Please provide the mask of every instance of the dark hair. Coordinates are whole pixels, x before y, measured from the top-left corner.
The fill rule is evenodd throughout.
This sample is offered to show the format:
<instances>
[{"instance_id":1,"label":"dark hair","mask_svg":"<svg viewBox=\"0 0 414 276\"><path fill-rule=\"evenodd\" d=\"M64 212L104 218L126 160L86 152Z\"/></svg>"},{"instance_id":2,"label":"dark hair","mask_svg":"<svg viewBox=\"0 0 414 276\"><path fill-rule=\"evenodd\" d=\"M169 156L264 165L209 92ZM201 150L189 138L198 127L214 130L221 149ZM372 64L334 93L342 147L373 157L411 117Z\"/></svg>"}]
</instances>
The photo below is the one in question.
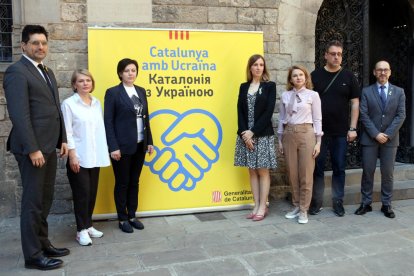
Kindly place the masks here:
<instances>
[{"instance_id":1,"label":"dark hair","mask_svg":"<svg viewBox=\"0 0 414 276\"><path fill-rule=\"evenodd\" d=\"M308 89L312 89L313 87L312 80L311 82L311 77L308 70L304 66L300 65L293 65L293 66L289 68L288 72L286 88L288 90L292 90L294 86L293 85L291 80L292 76L293 70L297 69L302 71L304 73L305 77L305 87Z\"/></svg>"},{"instance_id":2,"label":"dark hair","mask_svg":"<svg viewBox=\"0 0 414 276\"><path fill-rule=\"evenodd\" d=\"M264 57L263 56L259 54L254 54L256 55L253 55L249 58L246 69L246 78L248 82L251 82L253 78L250 69L251 67L257 60L262 59L264 63L264 68L263 73L261 77L261 81L269 81L269 75Z\"/></svg>"},{"instance_id":3,"label":"dark hair","mask_svg":"<svg viewBox=\"0 0 414 276\"><path fill-rule=\"evenodd\" d=\"M341 41L337 40L331 40L331 41L327 43L325 48L325 52L328 52L330 47L334 46L339 47L342 49L343 49L343 43Z\"/></svg>"},{"instance_id":4,"label":"dark hair","mask_svg":"<svg viewBox=\"0 0 414 276\"><path fill-rule=\"evenodd\" d=\"M118 62L117 69L117 74L120 80L122 81L122 79L120 75L128 65L133 64L136 66L137 71L137 75L138 75L139 67L137 61L132 59L126 58L124 58Z\"/></svg>"},{"instance_id":5,"label":"dark hair","mask_svg":"<svg viewBox=\"0 0 414 276\"><path fill-rule=\"evenodd\" d=\"M48 39L48 33L44 27L40 25L27 25L23 28L22 33L22 37L21 42L26 43L30 40L30 36L33 34L44 34L46 38L47 41Z\"/></svg>"}]
</instances>

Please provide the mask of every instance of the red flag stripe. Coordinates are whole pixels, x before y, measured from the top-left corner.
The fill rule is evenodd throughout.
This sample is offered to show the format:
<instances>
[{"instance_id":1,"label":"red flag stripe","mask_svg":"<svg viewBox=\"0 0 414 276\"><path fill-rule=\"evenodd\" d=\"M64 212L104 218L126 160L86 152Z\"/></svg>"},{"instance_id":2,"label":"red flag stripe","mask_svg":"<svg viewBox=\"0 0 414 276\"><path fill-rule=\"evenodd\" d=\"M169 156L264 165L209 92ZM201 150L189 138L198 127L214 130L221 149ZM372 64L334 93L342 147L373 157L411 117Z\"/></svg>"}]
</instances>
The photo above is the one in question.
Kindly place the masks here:
<instances>
[{"instance_id":1,"label":"red flag stripe","mask_svg":"<svg viewBox=\"0 0 414 276\"><path fill-rule=\"evenodd\" d=\"M190 36L190 32L189 31L185 31L169 30L169 39L172 40L172 39L176 40L180 39L181 40L189 40Z\"/></svg>"}]
</instances>

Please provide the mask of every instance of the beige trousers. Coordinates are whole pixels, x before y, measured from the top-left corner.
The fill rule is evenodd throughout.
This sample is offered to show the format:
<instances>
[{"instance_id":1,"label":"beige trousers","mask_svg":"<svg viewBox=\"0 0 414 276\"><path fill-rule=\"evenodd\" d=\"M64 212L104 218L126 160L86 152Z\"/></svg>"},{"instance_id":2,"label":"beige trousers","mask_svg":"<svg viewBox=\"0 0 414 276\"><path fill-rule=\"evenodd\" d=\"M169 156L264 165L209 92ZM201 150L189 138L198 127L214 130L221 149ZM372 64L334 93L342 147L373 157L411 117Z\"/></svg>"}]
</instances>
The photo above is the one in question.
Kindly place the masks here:
<instances>
[{"instance_id":1,"label":"beige trousers","mask_svg":"<svg viewBox=\"0 0 414 276\"><path fill-rule=\"evenodd\" d=\"M287 125L285 126L282 140L284 153L289 181L292 191L292 202L294 206L299 207L301 211L307 211L311 202L313 182L313 175L315 164L315 160L312 156L316 140L312 124L300 124L296 125Z\"/></svg>"}]
</instances>

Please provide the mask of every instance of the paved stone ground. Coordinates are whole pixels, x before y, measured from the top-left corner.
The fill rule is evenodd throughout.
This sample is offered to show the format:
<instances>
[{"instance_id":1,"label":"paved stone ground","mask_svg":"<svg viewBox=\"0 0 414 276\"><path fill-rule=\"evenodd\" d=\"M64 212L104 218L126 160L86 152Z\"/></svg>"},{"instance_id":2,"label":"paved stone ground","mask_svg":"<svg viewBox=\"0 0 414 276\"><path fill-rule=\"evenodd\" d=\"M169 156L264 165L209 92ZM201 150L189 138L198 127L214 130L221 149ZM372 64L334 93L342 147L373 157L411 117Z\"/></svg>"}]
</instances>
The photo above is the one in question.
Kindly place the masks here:
<instances>
[{"instance_id":1,"label":"paved stone ground","mask_svg":"<svg viewBox=\"0 0 414 276\"><path fill-rule=\"evenodd\" d=\"M380 203L373 204L374 211L363 216L352 215L357 206L345 206L347 216L338 219L327 207L319 216L311 216L308 224L300 225L294 220L284 219L285 212L290 209L289 203L282 201L271 202L270 215L260 223L244 219L249 210L192 215L187 215L144 218L145 230L127 234L123 233L118 229L116 221L106 221L96 222L94 226L105 233L103 238L93 240L94 244L88 247L80 247L75 240L74 215L50 216L50 231L53 244L70 248L72 254L62 258L65 263L61 269L45 272L25 269L20 245L19 218L7 219L0 221L0 275L137 275L141 276L198 275L206 276L213 275L345 275L414 275L414 200L394 201L395 219L388 219L379 211Z\"/></svg>"}]
</instances>

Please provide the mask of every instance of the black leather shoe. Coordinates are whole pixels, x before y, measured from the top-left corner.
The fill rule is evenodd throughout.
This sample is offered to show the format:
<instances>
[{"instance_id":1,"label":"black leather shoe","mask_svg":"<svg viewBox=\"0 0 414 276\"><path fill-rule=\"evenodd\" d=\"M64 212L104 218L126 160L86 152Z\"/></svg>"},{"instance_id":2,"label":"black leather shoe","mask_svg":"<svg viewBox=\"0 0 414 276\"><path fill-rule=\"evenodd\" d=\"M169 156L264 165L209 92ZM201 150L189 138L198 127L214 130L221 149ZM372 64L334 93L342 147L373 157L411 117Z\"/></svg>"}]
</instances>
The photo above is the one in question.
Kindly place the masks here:
<instances>
[{"instance_id":1,"label":"black leather shoe","mask_svg":"<svg viewBox=\"0 0 414 276\"><path fill-rule=\"evenodd\" d=\"M381 213L382 211L386 217L391 218L395 218L395 214L392 209L391 206L387 205L382 205L381 209Z\"/></svg>"},{"instance_id":2,"label":"black leather shoe","mask_svg":"<svg viewBox=\"0 0 414 276\"><path fill-rule=\"evenodd\" d=\"M337 216L342 217L345 215L345 210L341 201L338 200L333 202L333 211Z\"/></svg>"},{"instance_id":3,"label":"black leather shoe","mask_svg":"<svg viewBox=\"0 0 414 276\"><path fill-rule=\"evenodd\" d=\"M25 260L25 268L32 269L46 270L50 270L58 268L62 266L63 262L62 260L58 259L49 258L45 256L42 254L40 257L28 259L29 260Z\"/></svg>"},{"instance_id":4,"label":"black leather shoe","mask_svg":"<svg viewBox=\"0 0 414 276\"><path fill-rule=\"evenodd\" d=\"M359 208L355 211L355 215L363 215L367 213L367 212L371 212L372 210L372 209L371 205L365 205L361 204Z\"/></svg>"},{"instance_id":5,"label":"black leather shoe","mask_svg":"<svg viewBox=\"0 0 414 276\"><path fill-rule=\"evenodd\" d=\"M122 221L120 222L119 223L119 227L123 232L128 233L133 233L133 229L131 225L126 221Z\"/></svg>"},{"instance_id":6,"label":"black leather shoe","mask_svg":"<svg viewBox=\"0 0 414 276\"><path fill-rule=\"evenodd\" d=\"M144 228L144 225L136 218L131 219L129 220L129 224L136 229L141 230L145 229Z\"/></svg>"},{"instance_id":7,"label":"black leather shoe","mask_svg":"<svg viewBox=\"0 0 414 276\"><path fill-rule=\"evenodd\" d=\"M309 209L309 214L312 215L318 215L323 209L323 207L320 207L318 208L313 207Z\"/></svg>"},{"instance_id":8,"label":"black leather shoe","mask_svg":"<svg viewBox=\"0 0 414 276\"><path fill-rule=\"evenodd\" d=\"M70 253L69 249L65 248L55 248L51 243L47 248L43 248L43 252L46 257L60 257L65 256L70 254Z\"/></svg>"}]
</instances>

